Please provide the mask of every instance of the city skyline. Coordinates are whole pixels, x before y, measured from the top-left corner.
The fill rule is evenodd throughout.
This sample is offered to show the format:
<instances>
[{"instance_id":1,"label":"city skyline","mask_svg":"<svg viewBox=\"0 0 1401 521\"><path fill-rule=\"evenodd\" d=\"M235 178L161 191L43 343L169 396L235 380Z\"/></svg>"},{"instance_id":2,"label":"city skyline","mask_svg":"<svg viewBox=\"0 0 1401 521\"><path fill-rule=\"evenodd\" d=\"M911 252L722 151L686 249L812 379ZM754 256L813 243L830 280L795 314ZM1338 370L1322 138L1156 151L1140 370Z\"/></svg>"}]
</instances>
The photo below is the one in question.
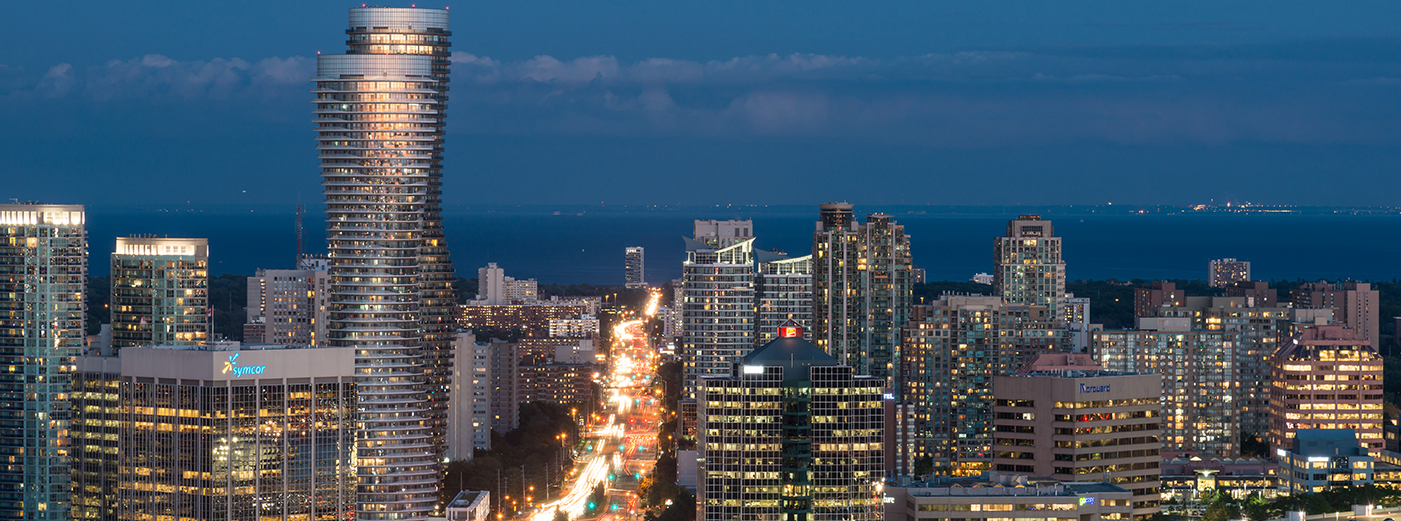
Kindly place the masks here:
<instances>
[{"instance_id":1,"label":"city skyline","mask_svg":"<svg viewBox=\"0 0 1401 521\"><path fill-rule=\"evenodd\" d=\"M1005 6L899 3L644 4L618 0L584 13L576 6L288 6L271 18L263 5L165 8L140 0L128 7L65 10L73 37L0 64L0 138L14 155L6 187L25 196L0 205L0 359L0 519L386 521L1196 521L1293 519L1351 505L1358 520L1401 502L1401 428L1395 418L1401 341L1401 283L1394 271L1401 155L1401 30L1353 4L1331 10L1301 3L1270 11L1201 4L1198 12L1110 3ZM207 35L177 52L148 51L203 25ZM18 19L64 20L48 7L22 6ZM136 34L74 50L115 25ZM267 54L315 43L314 54ZM233 49L260 58L206 58Z\"/></svg>"}]
</instances>

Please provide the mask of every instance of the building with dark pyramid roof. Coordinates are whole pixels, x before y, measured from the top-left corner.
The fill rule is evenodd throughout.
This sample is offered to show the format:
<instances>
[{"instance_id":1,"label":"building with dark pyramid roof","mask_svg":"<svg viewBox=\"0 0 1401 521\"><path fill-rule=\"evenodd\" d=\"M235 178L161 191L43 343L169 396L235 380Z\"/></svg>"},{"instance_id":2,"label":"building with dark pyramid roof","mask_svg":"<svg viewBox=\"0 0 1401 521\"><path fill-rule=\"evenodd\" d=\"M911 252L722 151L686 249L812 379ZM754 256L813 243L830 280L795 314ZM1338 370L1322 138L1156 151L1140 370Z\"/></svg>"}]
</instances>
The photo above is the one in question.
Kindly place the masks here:
<instances>
[{"instance_id":1,"label":"building with dark pyramid roof","mask_svg":"<svg viewBox=\"0 0 1401 521\"><path fill-rule=\"evenodd\" d=\"M883 378L853 375L849 368L803 337L803 328L791 322L779 326L779 338L734 361L729 375L701 377L698 393L697 449L699 453L697 515L699 521L759 520L764 521L875 521L883 518L880 488L884 475L882 440L884 435Z\"/></svg>"}]
</instances>

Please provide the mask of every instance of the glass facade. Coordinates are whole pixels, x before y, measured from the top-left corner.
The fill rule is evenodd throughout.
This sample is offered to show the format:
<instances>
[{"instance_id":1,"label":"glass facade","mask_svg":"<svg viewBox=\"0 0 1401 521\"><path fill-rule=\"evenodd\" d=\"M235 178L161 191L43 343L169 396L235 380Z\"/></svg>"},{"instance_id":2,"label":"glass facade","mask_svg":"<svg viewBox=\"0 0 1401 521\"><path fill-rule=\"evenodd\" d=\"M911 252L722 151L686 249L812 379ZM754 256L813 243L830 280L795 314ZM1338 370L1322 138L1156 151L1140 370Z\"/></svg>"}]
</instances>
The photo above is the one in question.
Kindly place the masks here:
<instances>
[{"instance_id":1,"label":"glass facade","mask_svg":"<svg viewBox=\"0 0 1401 521\"><path fill-rule=\"evenodd\" d=\"M901 382L891 377L898 373L898 347L901 328L908 322L913 288L910 240L903 228L883 213L867 215L865 224L854 223L849 203L822 204L821 218L814 236L813 257L813 338L815 343L860 374L880 377L886 380L888 386L900 386Z\"/></svg>"},{"instance_id":2,"label":"glass facade","mask_svg":"<svg viewBox=\"0 0 1401 521\"><path fill-rule=\"evenodd\" d=\"M78 373L74 434L80 454L75 469L75 519L170 520L217 519L243 520L278 519L307 521L354 519L355 478L354 467L356 388L350 377L220 381L133 377L94 371Z\"/></svg>"},{"instance_id":3,"label":"glass facade","mask_svg":"<svg viewBox=\"0 0 1401 521\"><path fill-rule=\"evenodd\" d=\"M697 496L699 521L873 521L882 519L880 485L884 477L882 379L853 376L850 368L832 365L808 367L810 380L787 379L784 367L765 364L766 368L747 366L736 376L703 378L700 387L698 441L704 468Z\"/></svg>"},{"instance_id":4,"label":"glass facade","mask_svg":"<svg viewBox=\"0 0 1401 521\"><path fill-rule=\"evenodd\" d=\"M328 344L359 348L362 425L359 449L359 518L367 520L419 519L434 513L444 451L455 325L455 281L441 222L442 145L450 60L448 18L446 9L351 8L346 55L319 55L316 85L318 139L327 216L331 287Z\"/></svg>"},{"instance_id":5,"label":"glass facade","mask_svg":"<svg viewBox=\"0 0 1401 521\"><path fill-rule=\"evenodd\" d=\"M683 301L682 305L684 398L694 398L700 378L706 375L727 375L733 358L747 354L754 349L755 326L754 251L752 238L747 238L732 245L716 249L693 241L683 265Z\"/></svg>"},{"instance_id":6,"label":"glass facade","mask_svg":"<svg viewBox=\"0 0 1401 521\"><path fill-rule=\"evenodd\" d=\"M70 412L69 397L74 359L83 346L86 306L87 242L84 207L78 205L0 204L0 440L0 519L68 519L70 498Z\"/></svg>"},{"instance_id":7,"label":"glass facade","mask_svg":"<svg viewBox=\"0 0 1401 521\"><path fill-rule=\"evenodd\" d=\"M208 296L208 240L140 237L119 238L111 260L111 286L110 311L112 326L112 346L116 349L132 346L165 345L195 345L209 340L210 322Z\"/></svg>"}]
</instances>

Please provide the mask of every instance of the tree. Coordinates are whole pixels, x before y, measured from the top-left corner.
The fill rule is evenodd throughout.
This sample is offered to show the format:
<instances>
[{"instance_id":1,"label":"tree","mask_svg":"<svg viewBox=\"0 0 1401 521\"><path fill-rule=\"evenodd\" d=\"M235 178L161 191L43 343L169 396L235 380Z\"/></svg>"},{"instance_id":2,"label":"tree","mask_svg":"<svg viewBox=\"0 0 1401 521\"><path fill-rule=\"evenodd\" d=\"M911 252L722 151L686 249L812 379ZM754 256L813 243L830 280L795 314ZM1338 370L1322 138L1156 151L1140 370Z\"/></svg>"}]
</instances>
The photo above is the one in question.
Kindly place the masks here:
<instances>
[{"instance_id":1,"label":"tree","mask_svg":"<svg viewBox=\"0 0 1401 521\"><path fill-rule=\"evenodd\" d=\"M557 508L555 511L553 521L569 521L569 516Z\"/></svg>"},{"instance_id":2,"label":"tree","mask_svg":"<svg viewBox=\"0 0 1401 521\"><path fill-rule=\"evenodd\" d=\"M923 476L933 472L933 458L928 456L916 458L914 465L914 472L915 476Z\"/></svg>"},{"instance_id":3,"label":"tree","mask_svg":"<svg viewBox=\"0 0 1401 521\"><path fill-rule=\"evenodd\" d=\"M1225 521L1241 518L1241 506L1227 494L1220 494L1215 498L1207 509L1203 512L1201 521Z\"/></svg>"}]
</instances>

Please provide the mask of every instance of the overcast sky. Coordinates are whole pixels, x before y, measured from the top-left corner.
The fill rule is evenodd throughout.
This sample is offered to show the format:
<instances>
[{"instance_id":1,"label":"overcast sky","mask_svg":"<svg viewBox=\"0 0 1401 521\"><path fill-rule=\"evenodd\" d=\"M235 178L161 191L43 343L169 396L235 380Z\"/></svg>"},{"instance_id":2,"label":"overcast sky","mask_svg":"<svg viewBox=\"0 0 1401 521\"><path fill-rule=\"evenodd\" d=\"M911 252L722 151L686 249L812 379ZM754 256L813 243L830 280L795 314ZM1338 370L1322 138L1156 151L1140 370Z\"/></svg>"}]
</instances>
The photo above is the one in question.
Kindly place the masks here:
<instances>
[{"instance_id":1,"label":"overcast sky","mask_svg":"<svg viewBox=\"0 0 1401 521\"><path fill-rule=\"evenodd\" d=\"M1398 204L1401 158L1401 5L1394 2L1216 2L654 1L451 2L454 59L443 198L452 207L492 203L805 204L838 198L866 204L1078 204L1110 202L1183 204L1219 200L1338 205ZM310 203L320 201L309 90L316 52L343 52L348 4L333 2L9 2L0 23L0 104L3 198L80 203Z\"/></svg>"}]
</instances>

